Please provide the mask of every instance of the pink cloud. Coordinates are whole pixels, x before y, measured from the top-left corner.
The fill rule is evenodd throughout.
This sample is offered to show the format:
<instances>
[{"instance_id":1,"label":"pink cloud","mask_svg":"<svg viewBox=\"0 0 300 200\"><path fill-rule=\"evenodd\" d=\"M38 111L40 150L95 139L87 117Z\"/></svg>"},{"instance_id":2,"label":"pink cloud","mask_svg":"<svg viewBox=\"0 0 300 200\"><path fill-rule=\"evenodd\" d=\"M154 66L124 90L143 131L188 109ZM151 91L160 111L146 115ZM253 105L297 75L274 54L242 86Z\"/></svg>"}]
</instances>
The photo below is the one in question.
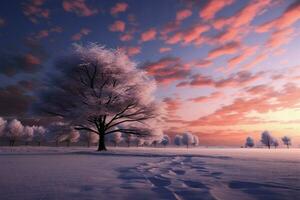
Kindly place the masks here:
<instances>
[{"instance_id":1,"label":"pink cloud","mask_svg":"<svg viewBox=\"0 0 300 200\"><path fill-rule=\"evenodd\" d=\"M38 23L38 19L48 19L50 15L50 13L49 9L43 8L43 6L45 2L45 0L33 0L29 1L23 5L23 12L26 17L28 17L29 20L34 23Z\"/></svg>"},{"instance_id":2,"label":"pink cloud","mask_svg":"<svg viewBox=\"0 0 300 200\"><path fill-rule=\"evenodd\" d=\"M203 36L201 35L210 29L209 28L207 25L200 24L196 24L184 30L175 32L174 34L168 37L167 37L165 42L168 44L175 44L180 42L183 44L188 44L192 43L196 45L200 45L201 44L205 41Z\"/></svg>"},{"instance_id":3,"label":"pink cloud","mask_svg":"<svg viewBox=\"0 0 300 200\"><path fill-rule=\"evenodd\" d=\"M119 3L118 3L113 7L111 8L110 13L113 15L115 15L121 12L125 12L128 8L128 4L123 2Z\"/></svg>"},{"instance_id":4,"label":"pink cloud","mask_svg":"<svg viewBox=\"0 0 300 200\"><path fill-rule=\"evenodd\" d=\"M271 0L253 0L255 1L251 1L239 11L235 14L228 18L222 18L218 19L213 22L213 26L217 29L220 29L226 26L230 26L231 28L235 28L245 26L249 26L249 25L254 19L256 17L265 9L269 6L271 5Z\"/></svg>"},{"instance_id":5,"label":"pink cloud","mask_svg":"<svg viewBox=\"0 0 300 200\"><path fill-rule=\"evenodd\" d=\"M49 29L45 29L41 30L35 34L31 35L32 36L27 39L31 40L38 40L43 39L49 37L51 33L61 33L63 31L62 27L56 26L57 27L53 27Z\"/></svg>"},{"instance_id":6,"label":"pink cloud","mask_svg":"<svg viewBox=\"0 0 300 200\"><path fill-rule=\"evenodd\" d=\"M127 41L131 41L133 38L133 34L131 33L126 33L122 35L121 35L119 39L124 42Z\"/></svg>"},{"instance_id":7,"label":"pink cloud","mask_svg":"<svg viewBox=\"0 0 300 200\"><path fill-rule=\"evenodd\" d=\"M201 59L202 60L199 60L191 62L191 65L196 67L203 68L209 67L212 63L213 62L209 60L205 60Z\"/></svg>"},{"instance_id":8,"label":"pink cloud","mask_svg":"<svg viewBox=\"0 0 300 200\"><path fill-rule=\"evenodd\" d=\"M214 37L212 38L212 42L219 44L225 44L229 42L236 41L242 42L242 40L250 31L250 29L246 28L228 28L218 34Z\"/></svg>"},{"instance_id":9,"label":"pink cloud","mask_svg":"<svg viewBox=\"0 0 300 200\"><path fill-rule=\"evenodd\" d=\"M177 115L177 111L179 110L182 105L182 102L180 98L176 97L171 97L173 98L168 97L163 99L163 103L165 104L165 108L167 116L165 116L165 121L167 122L174 123L181 121L180 117Z\"/></svg>"},{"instance_id":10,"label":"pink cloud","mask_svg":"<svg viewBox=\"0 0 300 200\"><path fill-rule=\"evenodd\" d=\"M160 53L163 53L168 52L172 50L170 47L161 47L159 50Z\"/></svg>"},{"instance_id":11,"label":"pink cloud","mask_svg":"<svg viewBox=\"0 0 300 200\"><path fill-rule=\"evenodd\" d=\"M180 58L176 57L164 57L157 61L153 62L148 62L143 65L142 68L148 72L148 74L154 76L154 77L158 83L163 84L169 84L175 81L185 79L190 73L190 69L188 65L184 64Z\"/></svg>"},{"instance_id":12,"label":"pink cloud","mask_svg":"<svg viewBox=\"0 0 300 200\"><path fill-rule=\"evenodd\" d=\"M191 81L187 82L189 81L184 81L184 83L180 83L176 86L179 87L191 86L202 87L213 87L215 86L215 82L212 78L212 77L201 75L203 74L196 74L198 75L193 75Z\"/></svg>"},{"instance_id":13,"label":"pink cloud","mask_svg":"<svg viewBox=\"0 0 300 200\"><path fill-rule=\"evenodd\" d=\"M156 36L157 32L156 33L156 29L152 28L142 33L141 36L140 40L143 42L150 41L150 40L154 40Z\"/></svg>"},{"instance_id":14,"label":"pink cloud","mask_svg":"<svg viewBox=\"0 0 300 200\"><path fill-rule=\"evenodd\" d=\"M215 15L225 7L230 5L235 1L233 0L210 0L205 6L199 13L199 16L205 20L209 20L214 18Z\"/></svg>"},{"instance_id":15,"label":"pink cloud","mask_svg":"<svg viewBox=\"0 0 300 200\"><path fill-rule=\"evenodd\" d=\"M172 36L168 38L167 37L166 43L169 44L175 44L181 41L182 39L182 34L183 33L180 32L176 33Z\"/></svg>"},{"instance_id":16,"label":"pink cloud","mask_svg":"<svg viewBox=\"0 0 300 200\"><path fill-rule=\"evenodd\" d=\"M245 91L251 95L260 95L264 94L262 95L271 94L269 95L273 94L272 86L271 88L270 86L261 84L262 85L258 85L246 88Z\"/></svg>"},{"instance_id":17,"label":"pink cloud","mask_svg":"<svg viewBox=\"0 0 300 200\"><path fill-rule=\"evenodd\" d=\"M237 52L241 46L240 43L236 42L230 42L230 43L220 46L212 50L208 53L208 59L214 59L221 56L231 54L233 54Z\"/></svg>"},{"instance_id":18,"label":"pink cloud","mask_svg":"<svg viewBox=\"0 0 300 200\"><path fill-rule=\"evenodd\" d=\"M238 55L228 60L228 63L229 69L233 69L234 68L239 64L243 62L247 59L252 55L254 54L257 49L257 47L248 47L246 48Z\"/></svg>"},{"instance_id":19,"label":"pink cloud","mask_svg":"<svg viewBox=\"0 0 300 200\"><path fill-rule=\"evenodd\" d=\"M274 28L277 29L283 29L289 27L299 20L300 20L300 2L298 1L296 1L288 7L283 13L281 16L263 24L257 28L257 31L260 32L266 32Z\"/></svg>"},{"instance_id":20,"label":"pink cloud","mask_svg":"<svg viewBox=\"0 0 300 200\"><path fill-rule=\"evenodd\" d=\"M116 21L112 24L109 26L109 30L113 32L124 32L125 30L126 25L125 22L121 21L122 20L118 20Z\"/></svg>"},{"instance_id":21,"label":"pink cloud","mask_svg":"<svg viewBox=\"0 0 300 200\"><path fill-rule=\"evenodd\" d=\"M191 16L192 15L192 11L189 9L185 9L177 11L176 15L176 19L177 21L181 21Z\"/></svg>"},{"instance_id":22,"label":"pink cloud","mask_svg":"<svg viewBox=\"0 0 300 200\"><path fill-rule=\"evenodd\" d=\"M274 31L271 35L267 42L266 41L266 46L269 48L274 49L288 43L293 37L295 34L295 32L293 28L286 28L286 29Z\"/></svg>"},{"instance_id":23,"label":"pink cloud","mask_svg":"<svg viewBox=\"0 0 300 200\"><path fill-rule=\"evenodd\" d=\"M164 98L163 102L167 104L167 108L166 108L168 112L173 113L179 109L182 103L178 98L174 98L166 97L168 98Z\"/></svg>"},{"instance_id":24,"label":"pink cloud","mask_svg":"<svg viewBox=\"0 0 300 200\"><path fill-rule=\"evenodd\" d=\"M167 35L170 33L175 31L179 29L180 25L181 24L177 21L172 21L164 25L161 31L160 30L160 35L161 33L162 37L166 39Z\"/></svg>"},{"instance_id":25,"label":"pink cloud","mask_svg":"<svg viewBox=\"0 0 300 200\"><path fill-rule=\"evenodd\" d=\"M261 79L264 74L263 72L253 74L247 71L240 71L237 73L232 75L227 78L219 80L215 82L215 87L219 88L228 87L242 87L246 86L251 83L259 79Z\"/></svg>"},{"instance_id":26,"label":"pink cloud","mask_svg":"<svg viewBox=\"0 0 300 200\"><path fill-rule=\"evenodd\" d=\"M260 62L264 61L267 57L266 53L263 53L257 56L251 61L245 65L244 66L243 68L246 70L248 70L252 68L257 66Z\"/></svg>"},{"instance_id":27,"label":"pink cloud","mask_svg":"<svg viewBox=\"0 0 300 200\"><path fill-rule=\"evenodd\" d=\"M175 31L179 29L182 22L184 20L188 18L192 15L192 11L193 10L185 8L187 9L182 9L176 12L176 19L173 20L175 21L171 21L166 24L165 24L160 32L161 36L166 40L168 34ZM177 43L177 42L178 41L174 42ZM170 41L172 40L171 38Z\"/></svg>"},{"instance_id":28,"label":"pink cloud","mask_svg":"<svg viewBox=\"0 0 300 200\"><path fill-rule=\"evenodd\" d=\"M194 98L189 99L189 101L192 101L198 103L202 103L209 102L213 100L218 99L224 96L223 95L223 94L219 92L214 92L209 95L207 96L202 96Z\"/></svg>"},{"instance_id":29,"label":"pink cloud","mask_svg":"<svg viewBox=\"0 0 300 200\"><path fill-rule=\"evenodd\" d=\"M255 17L263 11L266 7L270 6L271 0L256 0L254 1L250 1L248 5L243 8L233 19L233 24L229 24L236 27L243 26L241 25L246 25L250 24Z\"/></svg>"},{"instance_id":30,"label":"pink cloud","mask_svg":"<svg viewBox=\"0 0 300 200\"><path fill-rule=\"evenodd\" d=\"M294 108L298 107L299 100L300 96L300 89L297 85L293 84L285 84L283 89L279 91L275 90L271 87L264 85L255 86L251 88L246 90L251 94L251 98L239 98L235 99L233 103L222 107L217 110L211 114L190 122L189 126L209 126L214 125L223 126L232 125L253 124L264 123L265 121L261 119L253 117L249 117L248 114L253 111L260 113L268 113L266 112L281 110L287 108ZM270 101L271 97L274 101Z\"/></svg>"},{"instance_id":31,"label":"pink cloud","mask_svg":"<svg viewBox=\"0 0 300 200\"><path fill-rule=\"evenodd\" d=\"M63 4L62 5L65 11L68 12L72 12L79 16L87 17L90 16L94 15L98 13L98 9L94 8L91 7L86 4L85 0L63 0Z\"/></svg>"},{"instance_id":32,"label":"pink cloud","mask_svg":"<svg viewBox=\"0 0 300 200\"><path fill-rule=\"evenodd\" d=\"M37 57L32 54L28 53L30 54L27 54L24 56L25 62L26 63L31 66L33 65L37 65L41 64L41 60Z\"/></svg>"},{"instance_id":33,"label":"pink cloud","mask_svg":"<svg viewBox=\"0 0 300 200\"><path fill-rule=\"evenodd\" d=\"M134 56L140 53L141 51L141 47L135 46L129 46L125 47L121 47L120 49L124 51L128 56Z\"/></svg>"},{"instance_id":34,"label":"pink cloud","mask_svg":"<svg viewBox=\"0 0 300 200\"><path fill-rule=\"evenodd\" d=\"M49 36L49 30L42 30L38 32L36 36L36 39L40 39L45 38Z\"/></svg>"},{"instance_id":35,"label":"pink cloud","mask_svg":"<svg viewBox=\"0 0 300 200\"><path fill-rule=\"evenodd\" d=\"M71 38L73 41L78 41L79 40L84 36L88 35L91 31L90 29L86 28L82 28L79 33L74 34Z\"/></svg>"},{"instance_id":36,"label":"pink cloud","mask_svg":"<svg viewBox=\"0 0 300 200\"><path fill-rule=\"evenodd\" d=\"M185 81L178 84L177 83L177 87L184 87L188 86L201 87L208 87L223 88L227 87L234 88L244 87L253 82L259 79L261 79L264 74L263 72L258 72L260 73L253 74L247 71L240 71L240 72L233 74L232 74L226 78L224 78L216 80L209 76L204 76L201 74L194 75L192 76L190 81Z\"/></svg>"}]
</instances>

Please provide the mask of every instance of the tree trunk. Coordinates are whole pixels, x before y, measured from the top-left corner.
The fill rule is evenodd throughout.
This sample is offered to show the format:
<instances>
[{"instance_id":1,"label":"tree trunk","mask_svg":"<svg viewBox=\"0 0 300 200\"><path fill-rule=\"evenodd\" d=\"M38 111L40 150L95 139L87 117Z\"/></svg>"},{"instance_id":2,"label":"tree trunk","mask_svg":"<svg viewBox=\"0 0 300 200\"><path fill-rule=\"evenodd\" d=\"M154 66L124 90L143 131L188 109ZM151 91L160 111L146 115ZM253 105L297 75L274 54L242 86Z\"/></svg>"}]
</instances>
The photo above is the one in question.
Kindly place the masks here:
<instances>
[{"instance_id":1,"label":"tree trunk","mask_svg":"<svg viewBox=\"0 0 300 200\"><path fill-rule=\"evenodd\" d=\"M38 142L38 146L41 146L41 142Z\"/></svg>"},{"instance_id":2,"label":"tree trunk","mask_svg":"<svg viewBox=\"0 0 300 200\"><path fill-rule=\"evenodd\" d=\"M102 132L99 136L98 150L96 151L107 151L105 144L105 136Z\"/></svg>"},{"instance_id":3,"label":"tree trunk","mask_svg":"<svg viewBox=\"0 0 300 200\"><path fill-rule=\"evenodd\" d=\"M88 139L87 145L89 149L90 146L90 141Z\"/></svg>"}]
</instances>

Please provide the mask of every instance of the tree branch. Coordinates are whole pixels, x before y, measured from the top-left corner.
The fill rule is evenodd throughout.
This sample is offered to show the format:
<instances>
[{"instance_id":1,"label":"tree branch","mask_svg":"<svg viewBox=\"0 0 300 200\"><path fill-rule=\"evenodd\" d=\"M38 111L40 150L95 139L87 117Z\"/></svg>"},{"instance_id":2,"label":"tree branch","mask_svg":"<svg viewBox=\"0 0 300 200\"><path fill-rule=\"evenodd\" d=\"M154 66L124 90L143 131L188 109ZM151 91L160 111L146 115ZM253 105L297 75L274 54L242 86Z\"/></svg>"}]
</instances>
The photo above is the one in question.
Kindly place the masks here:
<instances>
[{"instance_id":1,"label":"tree branch","mask_svg":"<svg viewBox=\"0 0 300 200\"><path fill-rule=\"evenodd\" d=\"M85 130L96 133L97 134L98 134L100 133L90 128L80 125L78 126L80 127L74 127L74 129L79 130Z\"/></svg>"},{"instance_id":2,"label":"tree branch","mask_svg":"<svg viewBox=\"0 0 300 200\"><path fill-rule=\"evenodd\" d=\"M118 130L113 130L105 133L105 135L110 134L116 132L120 132L128 134L139 135L148 135L148 133L143 133L135 129L116 129Z\"/></svg>"}]
</instances>

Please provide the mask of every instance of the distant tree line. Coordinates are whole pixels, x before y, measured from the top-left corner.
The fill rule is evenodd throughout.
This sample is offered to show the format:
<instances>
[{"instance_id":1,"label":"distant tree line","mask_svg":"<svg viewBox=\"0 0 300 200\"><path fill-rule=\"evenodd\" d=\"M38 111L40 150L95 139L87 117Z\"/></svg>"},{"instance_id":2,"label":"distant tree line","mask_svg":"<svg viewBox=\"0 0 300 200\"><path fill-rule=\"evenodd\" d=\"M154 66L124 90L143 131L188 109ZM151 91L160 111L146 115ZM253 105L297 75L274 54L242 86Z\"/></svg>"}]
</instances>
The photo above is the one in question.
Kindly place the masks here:
<instances>
[{"instance_id":1,"label":"distant tree line","mask_svg":"<svg viewBox=\"0 0 300 200\"><path fill-rule=\"evenodd\" d=\"M273 136L272 135L269 131L263 131L261 134L261 138L260 140L261 144L269 148L269 149L273 146L275 148L277 148L279 145L279 141ZM245 147L250 148L251 148L255 146L254 141L255 140L251 137L248 137L246 138ZM283 136L281 139L282 142L288 149L291 145L291 138L287 136Z\"/></svg>"},{"instance_id":2,"label":"distant tree line","mask_svg":"<svg viewBox=\"0 0 300 200\"><path fill-rule=\"evenodd\" d=\"M99 141L99 135L93 132L81 131L75 129L69 126L69 124L61 122L54 122L46 127L34 125L32 126L24 125L17 119L6 120L0 116L0 140L2 144L11 146L20 145L37 145L37 146L53 144L56 146L63 144L69 146L75 143L79 143L84 144L89 147L97 145ZM133 146L137 147L146 146L158 147L157 146L165 147L169 145L182 146L190 147L199 145L199 137L190 133L186 133L175 135L173 142L170 136L166 134L150 136L142 136L118 132L114 132L107 137L106 139L109 144L116 147L121 145L129 147Z\"/></svg>"}]
</instances>

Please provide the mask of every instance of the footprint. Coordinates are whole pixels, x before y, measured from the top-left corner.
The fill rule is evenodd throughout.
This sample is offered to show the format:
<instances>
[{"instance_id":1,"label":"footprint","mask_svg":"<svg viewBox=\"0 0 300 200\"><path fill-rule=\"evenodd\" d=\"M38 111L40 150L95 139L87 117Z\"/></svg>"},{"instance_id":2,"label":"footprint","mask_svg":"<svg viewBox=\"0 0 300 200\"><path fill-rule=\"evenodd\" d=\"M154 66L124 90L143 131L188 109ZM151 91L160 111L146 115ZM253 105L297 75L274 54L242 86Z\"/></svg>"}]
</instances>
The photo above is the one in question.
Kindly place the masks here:
<instances>
[{"instance_id":1,"label":"footprint","mask_svg":"<svg viewBox=\"0 0 300 200\"><path fill-rule=\"evenodd\" d=\"M178 169L172 169L173 172L177 175L184 175L186 172L184 170Z\"/></svg>"},{"instance_id":2,"label":"footprint","mask_svg":"<svg viewBox=\"0 0 300 200\"><path fill-rule=\"evenodd\" d=\"M220 172L215 172L211 173L211 175L212 176L217 179L221 179L221 177L220 176L224 173Z\"/></svg>"},{"instance_id":3,"label":"footprint","mask_svg":"<svg viewBox=\"0 0 300 200\"><path fill-rule=\"evenodd\" d=\"M208 173L209 171L207 169L203 168L204 169L196 169L197 172L204 173Z\"/></svg>"},{"instance_id":4,"label":"footprint","mask_svg":"<svg viewBox=\"0 0 300 200\"><path fill-rule=\"evenodd\" d=\"M191 162L192 160L192 158L191 157L187 157L182 161L185 162Z\"/></svg>"},{"instance_id":5,"label":"footprint","mask_svg":"<svg viewBox=\"0 0 300 200\"><path fill-rule=\"evenodd\" d=\"M165 187L170 185L171 183L170 179L161 177L159 176L156 176L152 177L148 177L148 180L156 187Z\"/></svg>"},{"instance_id":6,"label":"footprint","mask_svg":"<svg viewBox=\"0 0 300 200\"><path fill-rule=\"evenodd\" d=\"M203 188L208 189L208 187L202 183L201 182L191 181L183 181L185 185L186 184L188 187L195 188Z\"/></svg>"}]
</instances>

